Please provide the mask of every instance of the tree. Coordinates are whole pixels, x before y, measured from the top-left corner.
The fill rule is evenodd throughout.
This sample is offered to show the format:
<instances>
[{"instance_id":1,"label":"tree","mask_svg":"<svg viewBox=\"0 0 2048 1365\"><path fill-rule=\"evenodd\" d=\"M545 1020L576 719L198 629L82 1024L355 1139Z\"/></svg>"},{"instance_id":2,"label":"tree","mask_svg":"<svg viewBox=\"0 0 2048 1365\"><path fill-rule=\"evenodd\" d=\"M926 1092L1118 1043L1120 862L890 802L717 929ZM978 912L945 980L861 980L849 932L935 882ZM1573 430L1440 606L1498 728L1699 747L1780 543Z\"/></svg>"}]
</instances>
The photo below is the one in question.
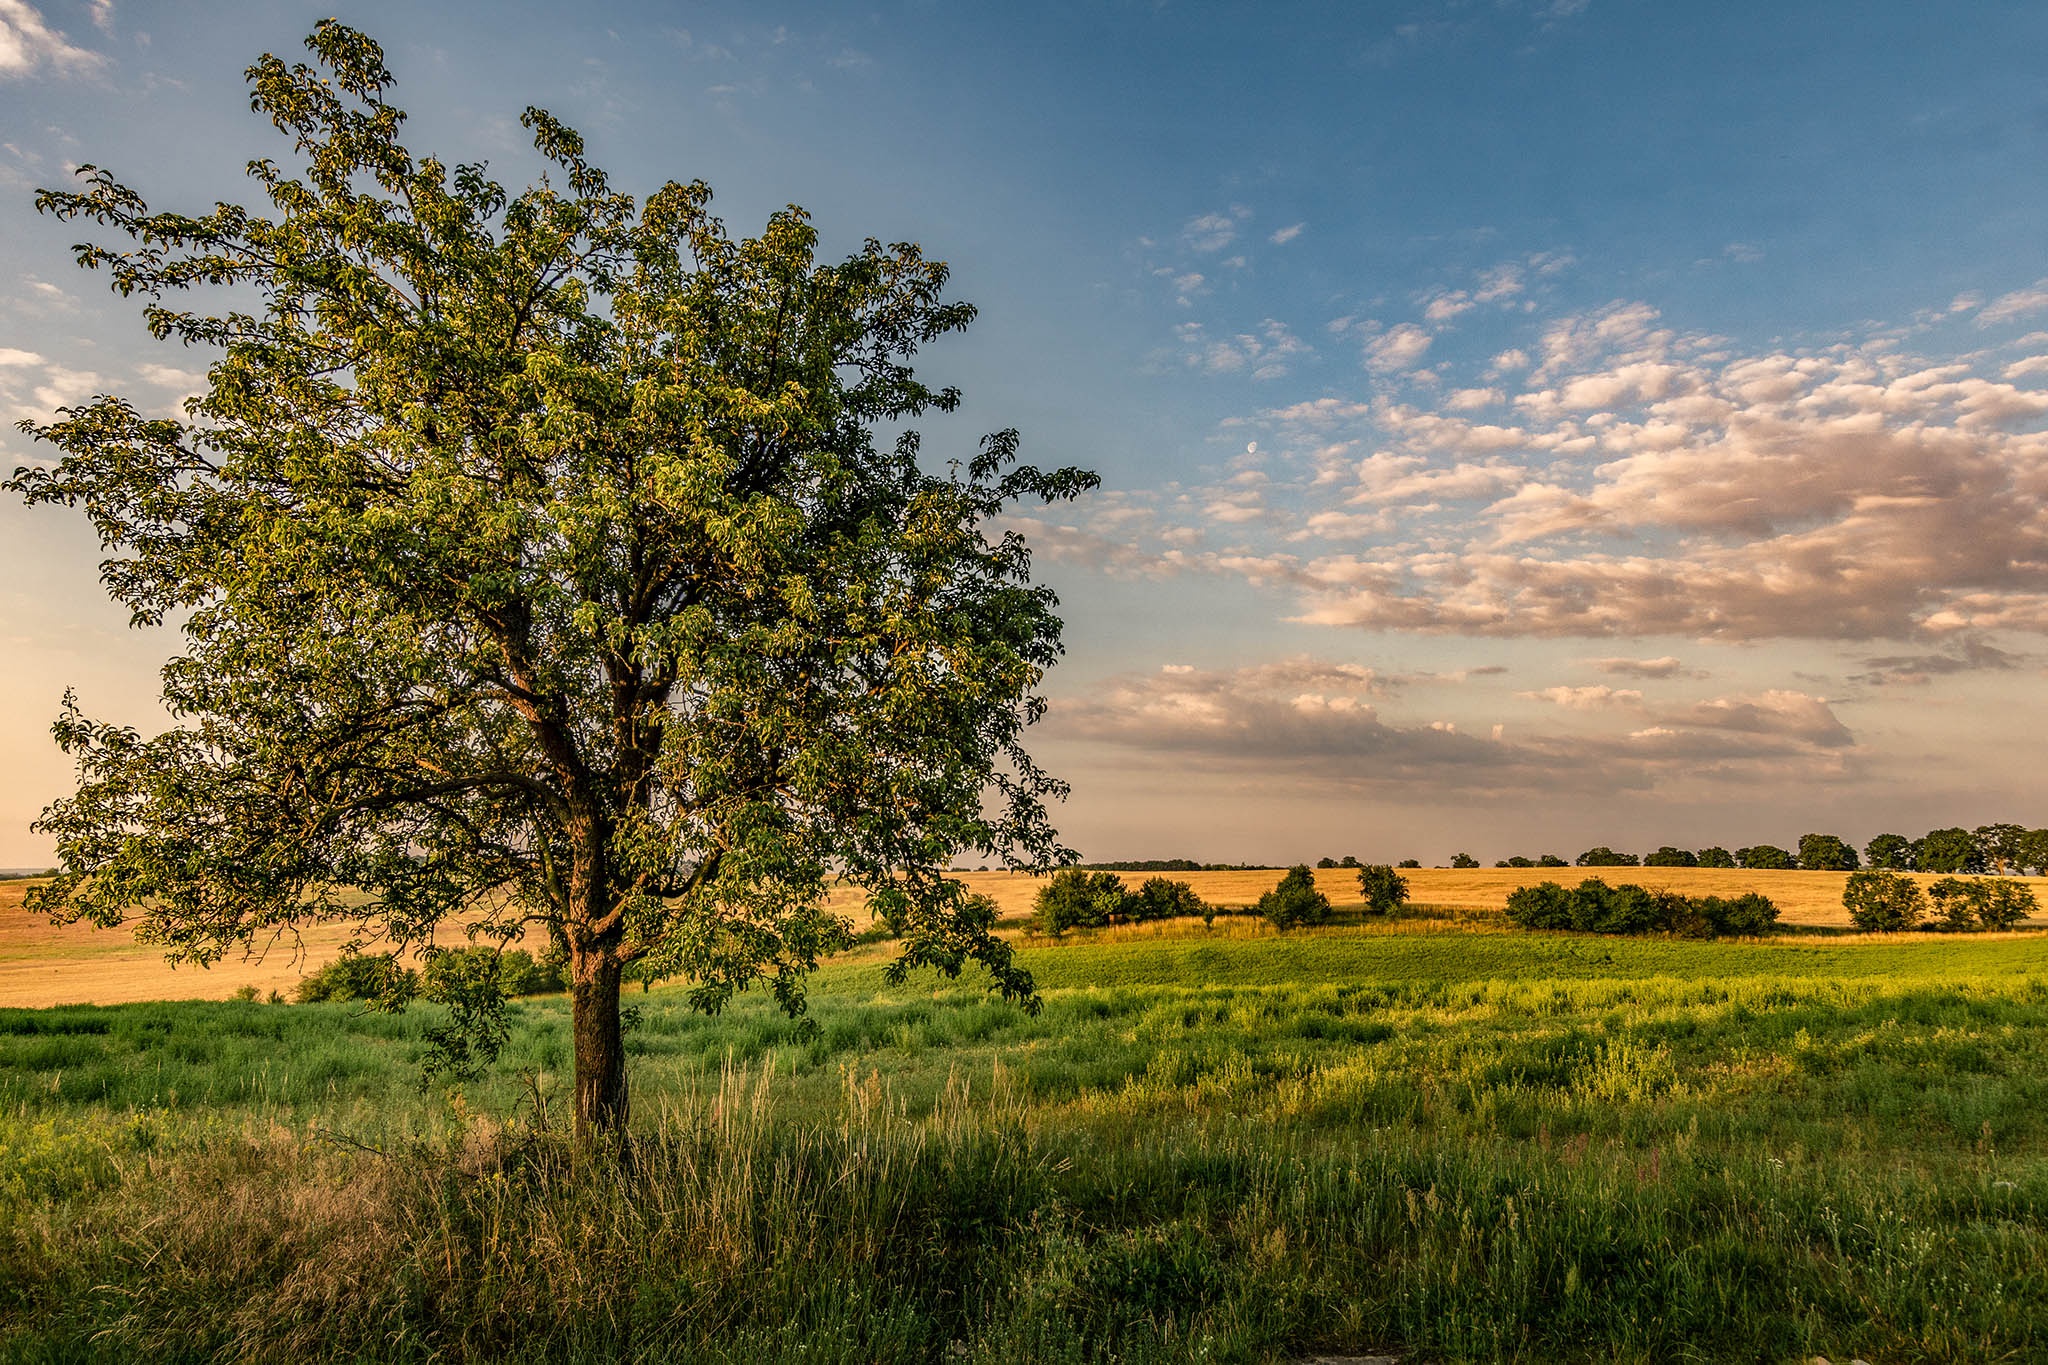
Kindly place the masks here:
<instances>
[{"instance_id":1,"label":"tree","mask_svg":"<svg viewBox=\"0 0 2048 1365\"><path fill-rule=\"evenodd\" d=\"M1275 887L1260 897L1255 908L1258 913L1283 931L1302 925L1314 925L1326 922L1333 910L1327 895L1316 888L1313 872L1305 863L1290 869Z\"/></svg>"},{"instance_id":2,"label":"tree","mask_svg":"<svg viewBox=\"0 0 2048 1365\"><path fill-rule=\"evenodd\" d=\"M1978 928L1981 921L1980 911L1989 909L1988 883L1982 878L1961 878L1949 876L1940 878L1925 888L1925 893L1942 927L1951 930L1966 931Z\"/></svg>"},{"instance_id":3,"label":"tree","mask_svg":"<svg viewBox=\"0 0 2048 1365\"><path fill-rule=\"evenodd\" d=\"M1793 869L1796 865L1794 855L1779 847L1767 844L1738 849L1734 855L1739 865L1746 869L1785 870Z\"/></svg>"},{"instance_id":4,"label":"tree","mask_svg":"<svg viewBox=\"0 0 2048 1365\"><path fill-rule=\"evenodd\" d=\"M1357 875L1362 896L1370 913L1388 914L1409 901L1410 893L1408 881L1389 865L1369 865L1360 868Z\"/></svg>"},{"instance_id":5,"label":"tree","mask_svg":"<svg viewBox=\"0 0 2048 1365\"><path fill-rule=\"evenodd\" d=\"M1700 851L1698 855L1698 865L1703 868L1731 869L1737 866L1735 859L1725 848L1718 846L1711 846Z\"/></svg>"},{"instance_id":6,"label":"tree","mask_svg":"<svg viewBox=\"0 0 2048 1365\"><path fill-rule=\"evenodd\" d=\"M2025 853L2029 831L2015 823L1995 823L1977 827L1973 832L1979 851L1980 859L1996 874L2003 876L2022 862Z\"/></svg>"},{"instance_id":7,"label":"tree","mask_svg":"<svg viewBox=\"0 0 2048 1365\"><path fill-rule=\"evenodd\" d=\"M1546 853L1539 856L1537 860L1537 866L1544 867L1563 867L1571 865L1558 855Z\"/></svg>"},{"instance_id":8,"label":"tree","mask_svg":"<svg viewBox=\"0 0 2048 1365\"><path fill-rule=\"evenodd\" d=\"M1057 871L1039 890L1034 901L1034 926L1042 932L1057 936L1074 927L1098 928L1123 915L1129 895L1120 877L1113 873L1069 867Z\"/></svg>"},{"instance_id":9,"label":"tree","mask_svg":"<svg viewBox=\"0 0 2048 1365\"><path fill-rule=\"evenodd\" d=\"M1898 871L1911 871L1915 868L1913 842L1896 833L1881 833L1873 838L1865 848L1864 857L1870 868Z\"/></svg>"},{"instance_id":10,"label":"tree","mask_svg":"<svg viewBox=\"0 0 2048 1365\"><path fill-rule=\"evenodd\" d=\"M1925 898L1918 883L1904 874L1883 870L1866 870L1850 874L1844 888L1843 903L1856 927L1869 932L1893 932L1914 927L1925 909Z\"/></svg>"},{"instance_id":11,"label":"tree","mask_svg":"<svg viewBox=\"0 0 2048 1365\"><path fill-rule=\"evenodd\" d=\"M1700 865L1699 858L1690 851L1667 845L1643 857L1643 865L1655 867L1695 867Z\"/></svg>"},{"instance_id":12,"label":"tree","mask_svg":"<svg viewBox=\"0 0 2048 1365\"><path fill-rule=\"evenodd\" d=\"M1396 866L1401 869L1419 869L1420 865L1419 860L1411 858L1402 860Z\"/></svg>"},{"instance_id":13,"label":"tree","mask_svg":"<svg viewBox=\"0 0 2048 1365\"><path fill-rule=\"evenodd\" d=\"M1033 764L1020 739L1044 707L1034 690L1060 650L1055 596L1029 581L1027 546L990 523L1019 499L1075 497L1094 476L1015 467L1016 436L1003 432L943 478L923 471L913 421L959 402L912 372L918 349L968 325L973 307L943 298L948 271L912 246L872 243L837 265L816 259L816 232L797 208L774 214L759 238L730 238L701 183L667 184L644 200L614 191L577 134L537 108L523 116L552 177L514 197L474 165L449 167L405 150L380 48L327 20L307 39L319 69L266 56L250 69L253 105L296 144L304 175L251 163L270 208L158 214L106 172L87 166L83 191L39 193L39 208L129 240L77 248L165 339L218 350L207 389L181 422L104 395L32 431L62 456L5 484L31 503L82 505L110 552L103 582L140 624L183 618L184 654L165 668L164 701L181 724L156 738L88 720L69 698L54 731L79 764L79 790L42 814L65 868L35 901L58 920L138 921L174 960L205 962L309 920L355 921L397 950L427 944L459 914L501 943L536 925L568 953L578 1131L620 1131L629 1117L618 988L629 964L693 979L692 1004L712 1011L759 979L798 1016L807 972L852 932L825 904L828 874L857 883L905 934L890 974L981 963L1005 998L1035 1004L1032 982L948 867L967 851L1023 869L1066 859L1044 810L1064 789ZM203 285L235 290L227 312L182 311L166 300Z\"/></svg>"},{"instance_id":14,"label":"tree","mask_svg":"<svg viewBox=\"0 0 2048 1365\"><path fill-rule=\"evenodd\" d=\"M1339 866L1338 862L1334 857L1324 856L1317 860L1315 867L1319 870L1335 869Z\"/></svg>"},{"instance_id":15,"label":"tree","mask_svg":"<svg viewBox=\"0 0 2048 1365\"><path fill-rule=\"evenodd\" d=\"M1798 843L1798 866L1805 870L1852 871L1857 869L1858 859L1854 848L1834 834L1809 833L1801 836Z\"/></svg>"},{"instance_id":16,"label":"tree","mask_svg":"<svg viewBox=\"0 0 2048 1365\"><path fill-rule=\"evenodd\" d=\"M1952 874L1981 873L1987 864L1974 832L1960 827L1948 827L1931 831L1915 843L1915 867L1922 871Z\"/></svg>"},{"instance_id":17,"label":"tree","mask_svg":"<svg viewBox=\"0 0 2048 1365\"><path fill-rule=\"evenodd\" d=\"M2016 869L2023 874L2034 875L2048 874L2048 830L2037 829L2028 831L2020 841Z\"/></svg>"},{"instance_id":18,"label":"tree","mask_svg":"<svg viewBox=\"0 0 2048 1365\"><path fill-rule=\"evenodd\" d=\"M1125 899L1123 913L1136 922L1202 916L1208 907L1187 882L1154 876L1146 879L1136 892Z\"/></svg>"},{"instance_id":19,"label":"tree","mask_svg":"<svg viewBox=\"0 0 2048 1365\"><path fill-rule=\"evenodd\" d=\"M1580 854L1576 861L1578 866L1640 866L1640 860L1637 855L1617 852L1606 846L1598 846Z\"/></svg>"},{"instance_id":20,"label":"tree","mask_svg":"<svg viewBox=\"0 0 2048 1365\"><path fill-rule=\"evenodd\" d=\"M1450 865L1454 869L1476 869L1482 865L1477 860L1467 853L1461 852L1454 855Z\"/></svg>"}]
</instances>

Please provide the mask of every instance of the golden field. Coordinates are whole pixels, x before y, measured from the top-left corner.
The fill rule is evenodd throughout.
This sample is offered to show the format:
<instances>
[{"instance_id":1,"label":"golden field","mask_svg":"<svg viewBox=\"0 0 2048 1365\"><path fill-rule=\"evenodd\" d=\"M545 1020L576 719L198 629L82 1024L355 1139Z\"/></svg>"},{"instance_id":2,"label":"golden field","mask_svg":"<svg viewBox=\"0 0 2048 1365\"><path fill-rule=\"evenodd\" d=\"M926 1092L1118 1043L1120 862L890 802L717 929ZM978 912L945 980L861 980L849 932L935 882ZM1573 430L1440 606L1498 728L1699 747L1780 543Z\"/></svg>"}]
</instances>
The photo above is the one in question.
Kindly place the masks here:
<instances>
[{"instance_id":1,"label":"golden field","mask_svg":"<svg viewBox=\"0 0 2048 1365\"><path fill-rule=\"evenodd\" d=\"M300 977L334 958L354 931L347 925L310 926L297 941L282 940L263 955L234 955L208 969L169 967L155 949L135 943L126 929L103 930L83 925L56 927L21 907L28 881L0 882L0 1007L38 1007L64 1003L110 1004L163 999L224 999L246 986L289 994ZM1817 928L1847 928L1850 922L1840 903L1845 873L1668 868L1424 869L1404 870L1415 904L1478 912L1498 912L1513 889L1549 879L1570 885L1589 875L1692 895L1765 894L1780 907L1782 924ZM1248 905L1278 880L1279 871L1174 872L1210 903L1232 907ZM1019 924L1028 914L1042 878L999 872L959 874L968 887L994 898L1006 923ZM1319 885L1341 906L1358 902L1355 875L1345 868L1318 872ZM858 890L844 889L833 893L834 906L865 928L865 907ZM2048 878L2026 878L2044 903L2048 905ZM1125 881L1135 884L1148 874L1128 873ZM1924 883L1936 880L1934 874L1915 874Z\"/></svg>"}]
</instances>

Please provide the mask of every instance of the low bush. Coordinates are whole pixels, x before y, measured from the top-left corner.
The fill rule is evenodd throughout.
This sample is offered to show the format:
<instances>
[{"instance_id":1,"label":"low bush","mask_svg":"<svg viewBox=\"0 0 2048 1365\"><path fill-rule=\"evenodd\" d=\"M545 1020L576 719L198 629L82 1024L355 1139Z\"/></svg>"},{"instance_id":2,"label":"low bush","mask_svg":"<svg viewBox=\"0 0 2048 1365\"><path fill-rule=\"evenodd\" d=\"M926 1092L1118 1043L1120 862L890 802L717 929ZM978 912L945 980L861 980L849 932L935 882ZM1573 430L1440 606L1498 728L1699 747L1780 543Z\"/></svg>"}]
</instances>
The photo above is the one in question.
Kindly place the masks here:
<instances>
[{"instance_id":1,"label":"low bush","mask_svg":"<svg viewBox=\"0 0 2048 1365\"><path fill-rule=\"evenodd\" d=\"M315 972L303 977L295 988L293 998L300 1003L365 1000L398 1003L418 994L419 980L417 972L399 966L394 955L389 953L365 954L350 950Z\"/></svg>"},{"instance_id":2,"label":"low bush","mask_svg":"<svg viewBox=\"0 0 2048 1365\"><path fill-rule=\"evenodd\" d=\"M1408 881L1389 865L1369 865L1359 869L1358 878L1362 895L1369 913L1380 914L1389 913L1408 901L1410 894Z\"/></svg>"},{"instance_id":3,"label":"low bush","mask_svg":"<svg viewBox=\"0 0 2048 1365\"><path fill-rule=\"evenodd\" d=\"M564 962L554 954L547 954L538 960L525 949L498 950L484 945L445 950L435 954L426 965L422 984L425 995L435 997L443 984L458 977L479 978L494 966L500 988L507 997L557 993L568 989Z\"/></svg>"},{"instance_id":4,"label":"low bush","mask_svg":"<svg viewBox=\"0 0 2048 1365\"><path fill-rule=\"evenodd\" d=\"M1304 863L1288 871L1274 889L1261 896L1255 908L1258 913L1283 931L1299 926L1322 924L1330 918L1332 907L1328 897L1316 888L1312 870Z\"/></svg>"},{"instance_id":5,"label":"low bush","mask_svg":"<svg viewBox=\"0 0 2048 1365\"><path fill-rule=\"evenodd\" d=\"M2010 929L2037 911L2039 906L2033 890L2023 883L2007 878L1961 878L1943 877L1927 888L1927 895L1942 928L1955 931L1994 930Z\"/></svg>"},{"instance_id":6,"label":"low bush","mask_svg":"<svg viewBox=\"0 0 2048 1365\"><path fill-rule=\"evenodd\" d=\"M1915 927L1924 911L1926 899L1918 883L1904 874L1882 870L1867 870L1850 874L1845 883L1843 903L1856 927L1867 932L1894 932Z\"/></svg>"},{"instance_id":7,"label":"low bush","mask_svg":"<svg viewBox=\"0 0 2048 1365\"><path fill-rule=\"evenodd\" d=\"M1506 912L1510 921L1525 929L1571 930L1607 934L1674 933L1684 937L1705 938L1764 933L1777 921L1778 909L1768 898L1754 892L1738 897L1689 897L1670 892L1653 892L1632 883L1612 886L1597 878L1587 878L1574 890L1549 881L1517 889L1507 899Z\"/></svg>"},{"instance_id":8,"label":"low bush","mask_svg":"<svg viewBox=\"0 0 2048 1365\"><path fill-rule=\"evenodd\" d=\"M1068 868L1060 870L1039 892L1034 908L1033 926L1042 932L1057 936L1069 928L1099 928L1114 922L1156 920L1203 915L1209 908L1187 883L1157 876L1148 878L1134 893L1113 873Z\"/></svg>"}]
</instances>

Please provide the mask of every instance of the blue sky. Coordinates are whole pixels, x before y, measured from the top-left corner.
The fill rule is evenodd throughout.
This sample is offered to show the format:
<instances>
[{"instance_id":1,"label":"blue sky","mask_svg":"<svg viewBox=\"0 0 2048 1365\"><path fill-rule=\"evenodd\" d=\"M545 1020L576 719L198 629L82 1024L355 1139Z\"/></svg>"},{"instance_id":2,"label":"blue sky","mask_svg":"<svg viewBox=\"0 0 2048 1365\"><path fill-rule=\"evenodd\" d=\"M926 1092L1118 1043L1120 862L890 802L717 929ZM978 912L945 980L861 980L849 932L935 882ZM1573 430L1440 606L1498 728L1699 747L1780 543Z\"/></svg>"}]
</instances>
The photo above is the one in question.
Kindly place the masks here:
<instances>
[{"instance_id":1,"label":"blue sky","mask_svg":"<svg viewBox=\"0 0 2048 1365\"><path fill-rule=\"evenodd\" d=\"M735 228L797 201L839 251L867 236L920 241L983 313L968 336L926 357L969 401L928 448L966 450L979 430L1016 425L1033 459L1099 468L1103 492L1028 527L1069 612L1069 648L1038 749L1076 788L1061 827L1088 855L1287 859L1328 853L1393 858L1769 841L2007 819L2048 825L2037 791L2048 743L2035 719L2048 617L2048 9L2026 4L1440 3L1332 5L356 5L340 15L385 44L416 148L524 178L518 111L540 103L582 129L621 186L704 177ZM69 264L74 229L35 218L29 195L83 160L106 165L163 207L245 196L240 164L281 149L247 107L239 73L261 51L292 52L322 10L275 5L0 0L0 409L12 420L105 390L173 406L206 360L149 344L131 310ZM131 630L97 593L91 537L59 514L0 509L0 866L48 857L26 823L69 779L46 731L67 683L100 715L150 725L155 667L175 641ZM26 437L6 431L0 464L34 457Z\"/></svg>"}]
</instances>

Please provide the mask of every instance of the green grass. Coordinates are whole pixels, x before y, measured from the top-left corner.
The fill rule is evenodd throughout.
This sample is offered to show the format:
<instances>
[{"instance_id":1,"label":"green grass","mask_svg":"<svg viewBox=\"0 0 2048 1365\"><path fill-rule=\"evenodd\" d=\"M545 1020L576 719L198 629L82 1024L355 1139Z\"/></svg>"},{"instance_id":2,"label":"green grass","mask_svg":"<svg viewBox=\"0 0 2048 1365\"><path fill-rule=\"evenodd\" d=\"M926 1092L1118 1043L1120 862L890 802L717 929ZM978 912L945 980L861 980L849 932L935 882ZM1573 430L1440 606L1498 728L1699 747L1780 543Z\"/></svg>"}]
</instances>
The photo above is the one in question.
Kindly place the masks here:
<instances>
[{"instance_id":1,"label":"green grass","mask_svg":"<svg viewBox=\"0 0 2048 1365\"><path fill-rule=\"evenodd\" d=\"M875 961L832 964L815 981L811 1041L755 998L706 1020L669 991L629 997L639 1151L631 1172L582 1161L538 1125L560 1122L568 1037L562 1001L523 1001L500 1071L463 1092L421 1091L417 1064L432 1017L239 1002L0 1012L0 1358L863 1360L1267 1360L1398 1347L1424 1360L2024 1360L2048 1356L2048 940L1682 942L1453 931L1234 937L1189 933L1026 949L1046 1006L1032 1018L963 984L884 990Z\"/></svg>"}]
</instances>

